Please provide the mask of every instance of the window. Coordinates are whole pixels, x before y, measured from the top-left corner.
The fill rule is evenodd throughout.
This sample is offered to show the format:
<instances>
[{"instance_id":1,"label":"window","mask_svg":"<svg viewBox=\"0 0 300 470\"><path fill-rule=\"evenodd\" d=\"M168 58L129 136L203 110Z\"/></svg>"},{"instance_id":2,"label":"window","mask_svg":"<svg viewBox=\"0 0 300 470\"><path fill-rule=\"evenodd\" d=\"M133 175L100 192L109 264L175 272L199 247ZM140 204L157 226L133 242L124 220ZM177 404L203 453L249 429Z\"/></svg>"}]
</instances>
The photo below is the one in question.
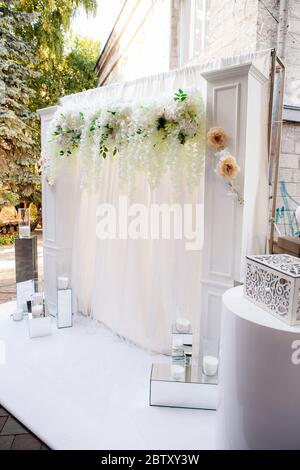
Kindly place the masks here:
<instances>
[{"instance_id":1,"label":"window","mask_svg":"<svg viewBox=\"0 0 300 470\"><path fill-rule=\"evenodd\" d=\"M180 38L180 65L183 65L187 63L202 52L207 47L210 0L181 0L179 32Z\"/></svg>"}]
</instances>

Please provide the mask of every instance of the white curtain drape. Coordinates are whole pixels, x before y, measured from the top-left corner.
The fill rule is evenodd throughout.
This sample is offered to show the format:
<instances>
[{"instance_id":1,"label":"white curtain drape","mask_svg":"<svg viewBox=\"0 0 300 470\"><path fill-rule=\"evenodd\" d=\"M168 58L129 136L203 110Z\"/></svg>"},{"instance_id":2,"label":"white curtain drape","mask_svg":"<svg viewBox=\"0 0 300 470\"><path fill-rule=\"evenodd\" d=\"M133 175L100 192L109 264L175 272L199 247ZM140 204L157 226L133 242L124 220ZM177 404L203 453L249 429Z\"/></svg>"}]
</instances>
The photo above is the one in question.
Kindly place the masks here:
<instances>
[{"instance_id":1,"label":"white curtain drape","mask_svg":"<svg viewBox=\"0 0 300 470\"><path fill-rule=\"evenodd\" d=\"M150 189L145 175L141 174L133 193L119 184L118 168L117 161L105 161L100 186L97 191L93 189L80 189L79 180L79 171L74 171L74 185L78 187L74 200L75 221L73 233L72 264L72 284L77 310L102 322L118 334L145 348L162 353L170 353L171 326L176 317L182 316L190 319L197 337L200 315L200 283L201 251L187 251L185 245L186 240L98 240L96 236L96 227L97 223L96 210L99 205L108 203L117 208L120 196L126 196L129 204L144 204L147 208L153 203L159 204L188 203L194 206L203 202L203 178L199 183L199 188L191 194L187 189L183 178L178 193L174 194L168 176L165 176L158 188L154 190ZM137 80L100 88L62 98L61 102L64 108L79 106L92 108L96 102L128 101L146 97L153 97L161 93L169 93L171 97L178 88L197 88L201 90L205 99L206 89L205 81L201 76L201 72L253 60L263 73L268 73L270 51L262 53L250 54L244 57L219 60Z\"/></svg>"}]
</instances>

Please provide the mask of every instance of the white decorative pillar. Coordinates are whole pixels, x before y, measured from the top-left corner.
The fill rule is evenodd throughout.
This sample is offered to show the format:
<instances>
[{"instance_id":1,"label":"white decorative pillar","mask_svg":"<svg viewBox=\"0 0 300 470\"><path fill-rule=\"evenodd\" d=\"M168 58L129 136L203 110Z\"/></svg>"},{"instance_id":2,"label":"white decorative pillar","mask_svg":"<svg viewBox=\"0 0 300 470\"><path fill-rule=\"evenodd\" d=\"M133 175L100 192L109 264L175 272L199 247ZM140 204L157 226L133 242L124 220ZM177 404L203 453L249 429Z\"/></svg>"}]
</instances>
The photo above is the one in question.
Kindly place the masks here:
<instances>
[{"instance_id":1,"label":"white decorative pillar","mask_svg":"<svg viewBox=\"0 0 300 470\"><path fill-rule=\"evenodd\" d=\"M265 253L268 219L267 145L264 145L267 129L266 112L266 88L268 79L250 63L240 65L202 74L207 81L207 127L223 127L230 138L228 147L231 153L236 157L241 170L236 182L245 199L245 205L241 205L231 196L227 195L228 191L224 180L215 173L216 160L211 151L207 152L205 173L204 222L204 243L202 263L202 295L201 334L204 344L214 344L220 337L220 330L223 293L233 285L234 280L242 281L245 254L250 252ZM200 360L203 351L201 347Z\"/></svg>"},{"instance_id":2,"label":"white decorative pillar","mask_svg":"<svg viewBox=\"0 0 300 470\"><path fill-rule=\"evenodd\" d=\"M71 257L76 210L75 206L76 202L75 194L77 190L77 185L73 183L76 176L76 172L73 165L68 161L62 163L54 185L50 186L46 181L44 175L42 175L42 198L43 220L44 274L44 279L45 301L51 315L56 315L57 311L57 277L61 275L71 278L71 265L72 261ZM49 125L58 107L50 107L38 111L41 118L41 148L42 158L46 155L49 136Z\"/></svg>"},{"instance_id":3,"label":"white decorative pillar","mask_svg":"<svg viewBox=\"0 0 300 470\"><path fill-rule=\"evenodd\" d=\"M45 180L45 176L42 172L42 203L43 225L43 255L44 277L44 282L45 300L47 307L52 315L56 315L57 304L56 295L56 288L57 258L58 250L56 232L56 195L55 186L52 187L47 184ZM41 154L42 158L45 157L47 148L48 129L53 116L57 109L57 106L47 108L37 111L41 119Z\"/></svg>"}]
</instances>

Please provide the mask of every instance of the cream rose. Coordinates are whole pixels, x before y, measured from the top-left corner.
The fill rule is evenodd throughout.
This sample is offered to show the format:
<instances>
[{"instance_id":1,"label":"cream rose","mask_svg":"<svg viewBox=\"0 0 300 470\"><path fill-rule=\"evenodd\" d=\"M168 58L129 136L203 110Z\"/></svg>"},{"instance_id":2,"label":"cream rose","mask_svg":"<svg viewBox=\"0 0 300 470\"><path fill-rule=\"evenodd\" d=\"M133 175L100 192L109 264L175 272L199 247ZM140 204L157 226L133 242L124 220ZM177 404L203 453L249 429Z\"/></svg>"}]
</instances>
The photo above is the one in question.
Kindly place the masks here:
<instances>
[{"instance_id":1,"label":"cream rose","mask_svg":"<svg viewBox=\"0 0 300 470\"><path fill-rule=\"evenodd\" d=\"M224 148L227 145L228 141L228 137L223 128L214 127L210 129L209 130L207 134L207 143L209 147L216 150Z\"/></svg>"},{"instance_id":2,"label":"cream rose","mask_svg":"<svg viewBox=\"0 0 300 470\"><path fill-rule=\"evenodd\" d=\"M230 155L223 157L220 159L216 170L219 175L220 176L227 179L235 179L238 174L240 170L240 168L237 163L236 158L233 156Z\"/></svg>"}]
</instances>

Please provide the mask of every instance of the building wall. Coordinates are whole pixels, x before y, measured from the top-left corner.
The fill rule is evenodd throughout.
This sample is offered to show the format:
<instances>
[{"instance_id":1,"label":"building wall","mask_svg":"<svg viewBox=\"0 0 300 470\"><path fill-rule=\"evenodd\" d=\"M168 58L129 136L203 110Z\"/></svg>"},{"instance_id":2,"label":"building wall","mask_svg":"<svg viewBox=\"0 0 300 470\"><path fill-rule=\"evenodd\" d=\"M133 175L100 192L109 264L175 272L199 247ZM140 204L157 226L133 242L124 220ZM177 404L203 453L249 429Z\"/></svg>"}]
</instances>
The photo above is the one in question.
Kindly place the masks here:
<instances>
[{"instance_id":1,"label":"building wall","mask_svg":"<svg viewBox=\"0 0 300 470\"><path fill-rule=\"evenodd\" d=\"M286 42L284 61L286 68L286 83L285 104L289 105L300 106L300 0L289 0L288 31Z\"/></svg>"},{"instance_id":2,"label":"building wall","mask_svg":"<svg viewBox=\"0 0 300 470\"><path fill-rule=\"evenodd\" d=\"M205 52L205 56L214 57L221 57L240 54L243 51L254 51L256 48L256 26L258 9L257 4L257 0L240 1L228 0L219 0L211 2L208 30L208 47Z\"/></svg>"},{"instance_id":3,"label":"building wall","mask_svg":"<svg viewBox=\"0 0 300 470\"><path fill-rule=\"evenodd\" d=\"M282 218L277 219L282 234L292 234L287 224L289 221L289 209L291 218L298 203L300 206L300 122L284 122L283 124L279 179L277 200L276 205L279 212L282 216L282 207L285 208ZM288 33L286 37L286 45L283 59L286 69L286 79L284 103L286 105L296 106L300 107L300 0L289 0L288 29ZM288 196L284 201L283 196L283 186L281 182L284 182L286 190L292 200ZM300 109L298 113L300 120Z\"/></svg>"},{"instance_id":4,"label":"building wall","mask_svg":"<svg viewBox=\"0 0 300 470\"><path fill-rule=\"evenodd\" d=\"M293 212L297 206L297 204L300 205L300 123L284 123L283 127L280 163L279 180L277 202L276 206L279 212L277 222L279 228L282 235L291 234L288 224L289 222L289 216L293 218ZM284 200L284 194L281 182L284 182L286 190L290 198L288 197ZM284 208L284 212L282 212L282 208ZM287 207L290 209L286 211Z\"/></svg>"},{"instance_id":5,"label":"building wall","mask_svg":"<svg viewBox=\"0 0 300 470\"><path fill-rule=\"evenodd\" d=\"M261 50L271 48L276 48L277 44L277 32L279 13L279 8L280 0L264 0L263 2L257 1L257 9L256 40L256 49Z\"/></svg>"},{"instance_id":6,"label":"building wall","mask_svg":"<svg viewBox=\"0 0 300 470\"><path fill-rule=\"evenodd\" d=\"M117 24L112 36L108 42L106 49L103 54L109 56L105 62L104 70L100 74L100 84L108 84L127 80L131 80L148 75L170 70L170 22L171 0L145 0L139 1L133 0L129 0L121 18Z\"/></svg>"},{"instance_id":7,"label":"building wall","mask_svg":"<svg viewBox=\"0 0 300 470\"><path fill-rule=\"evenodd\" d=\"M190 63L195 63L212 58L222 57L269 48L276 48L277 42L280 0L210 0L209 14L207 24L207 39L206 46L200 54L187 62L182 60L182 47L188 39L190 33L190 23L185 21L183 29L183 8L189 6L193 0L132 0L128 0L128 4L132 9L136 2L138 7L135 13L130 19L121 38L116 44L114 52L107 63L106 69L112 68L104 83L133 79L146 75L161 72ZM286 67L286 79L284 105L300 106L300 0L288 0L288 27L285 50L282 58ZM283 129L279 180L285 182L287 192L300 204L300 122L283 122ZM277 208L281 209L283 202L281 191L282 185L278 186ZM136 34L133 35L139 20L146 14L145 20ZM290 206L294 208L296 203L290 202ZM283 224L284 219L280 219L278 223Z\"/></svg>"}]
</instances>

